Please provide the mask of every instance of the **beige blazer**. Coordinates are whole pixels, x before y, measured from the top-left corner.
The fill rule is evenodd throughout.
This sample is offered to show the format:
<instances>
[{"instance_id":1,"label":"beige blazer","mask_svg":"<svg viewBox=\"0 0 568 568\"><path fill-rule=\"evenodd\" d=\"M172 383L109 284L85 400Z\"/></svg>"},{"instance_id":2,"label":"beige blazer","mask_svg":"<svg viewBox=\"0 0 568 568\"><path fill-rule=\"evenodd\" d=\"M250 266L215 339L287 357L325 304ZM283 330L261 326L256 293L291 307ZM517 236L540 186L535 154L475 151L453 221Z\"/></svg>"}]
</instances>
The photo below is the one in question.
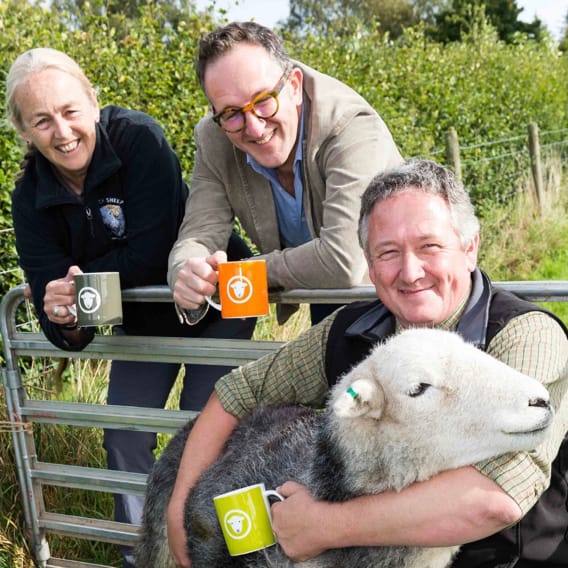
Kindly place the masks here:
<instances>
[{"instance_id":1,"label":"beige blazer","mask_svg":"<svg viewBox=\"0 0 568 568\"><path fill-rule=\"evenodd\" d=\"M195 130L196 153L185 217L179 231L178 239L169 256L168 282L172 288L182 264L190 257L205 257L217 250L225 250L236 217L267 263L269 289L326 288L347 288L368 283L366 262L358 244L357 229L361 195L371 178L377 173L401 163L402 158L385 123L368 103L348 86L303 64L297 63L303 73L304 136L303 143L303 196L305 215L313 240L298 247L281 249L274 200L269 182L247 164L245 153L235 148L221 129L207 116L198 123ZM282 313L279 321L287 319Z\"/></svg>"}]
</instances>

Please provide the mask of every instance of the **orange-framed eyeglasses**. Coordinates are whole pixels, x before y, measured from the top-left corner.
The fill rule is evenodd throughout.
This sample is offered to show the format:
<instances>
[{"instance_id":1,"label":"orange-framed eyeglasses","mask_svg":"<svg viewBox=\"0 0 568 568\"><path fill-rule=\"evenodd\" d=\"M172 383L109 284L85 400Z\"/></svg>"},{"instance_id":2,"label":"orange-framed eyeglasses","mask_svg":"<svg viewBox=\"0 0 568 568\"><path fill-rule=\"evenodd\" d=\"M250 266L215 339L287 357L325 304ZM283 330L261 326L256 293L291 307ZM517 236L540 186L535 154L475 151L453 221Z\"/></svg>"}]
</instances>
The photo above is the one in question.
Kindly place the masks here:
<instances>
[{"instance_id":1,"label":"orange-framed eyeglasses","mask_svg":"<svg viewBox=\"0 0 568 568\"><path fill-rule=\"evenodd\" d=\"M278 97L285 85L292 71L292 67L288 67L285 71L272 91L259 94L249 103L241 107L226 107L218 113L213 115L213 120L225 131L229 133L234 133L242 131L246 125L246 112L252 112L257 118L264 119L269 119L276 115L279 109L279 101Z\"/></svg>"}]
</instances>

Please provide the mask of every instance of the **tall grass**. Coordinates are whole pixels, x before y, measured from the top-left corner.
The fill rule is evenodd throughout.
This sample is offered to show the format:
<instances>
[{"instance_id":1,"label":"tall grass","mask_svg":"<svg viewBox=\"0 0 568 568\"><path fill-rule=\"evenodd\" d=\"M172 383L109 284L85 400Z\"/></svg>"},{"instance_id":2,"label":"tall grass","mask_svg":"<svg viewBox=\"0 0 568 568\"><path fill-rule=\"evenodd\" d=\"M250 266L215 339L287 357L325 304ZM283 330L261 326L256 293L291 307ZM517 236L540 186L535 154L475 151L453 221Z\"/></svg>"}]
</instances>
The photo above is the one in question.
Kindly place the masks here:
<instances>
[{"instance_id":1,"label":"tall grass","mask_svg":"<svg viewBox=\"0 0 568 568\"><path fill-rule=\"evenodd\" d=\"M568 208L568 180L559 157L550 157L547 163L545 185L542 204L538 203L529 178L522 179L517 198L505 206L494 208L487 212L482 220L481 245L479 264L494 281L507 280L568 280L568 217L566 213ZM552 302L541 304L551 310L568 323L568 302Z\"/></svg>"},{"instance_id":2,"label":"tall grass","mask_svg":"<svg viewBox=\"0 0 568 568\"><path fill-rule=\"evenodd\" d=\"M562 170L562 163L558 159L547 166L548 176L542 214L531 192L525 190L532 184L528 178L522 182L517 199L510 205L486 211L482 223L480 266L495 280L525 280L568 279L568 215L567 180ZM27 362L26 385L31 396L104 404L108 371L108 361L72 361L62 375L58 373L57 362L40 358ZM0 395L0 568L33 568L25 539L23 517L11 443L2 391ZM102 434L100 430L50 425L34 425L34 435L41 460L105 468L105 457L102 448ZM49 510L105 518L112 518L112 500L110 494L57 488L45 488L45 498ZM51 555L67 558L73 558L120 567L121 561L116 546L62 537L49 536ZM255 339L289 340L309 326L309 313L305 305L284 327L276 325L273 305L271 315L260 321L255 332ZM568 304L556 303L548 306L568 322ZM168 407L175 409L179 392L176 388L168 402ZM160 436L160 449L166 443L168 436Z\"/></svg>"}]
</instances>

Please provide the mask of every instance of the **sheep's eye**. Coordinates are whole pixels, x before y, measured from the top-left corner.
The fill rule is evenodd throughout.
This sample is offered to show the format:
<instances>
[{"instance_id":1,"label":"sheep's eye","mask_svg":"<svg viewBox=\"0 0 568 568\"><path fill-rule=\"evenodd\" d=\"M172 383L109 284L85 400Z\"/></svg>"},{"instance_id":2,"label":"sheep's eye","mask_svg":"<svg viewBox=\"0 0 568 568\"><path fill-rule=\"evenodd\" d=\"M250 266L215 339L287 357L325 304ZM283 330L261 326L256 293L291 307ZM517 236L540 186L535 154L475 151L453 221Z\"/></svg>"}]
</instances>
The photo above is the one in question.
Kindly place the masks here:
<instances>
[{"instance_id":1,"label":"sheep's eye","mask_svg":"<svg viewBox=\"0 0 568 568\"><path fill-rule=\"evenodd\" d=\"M421 395L432 385L430 385L426 383L418 383L411 388L407 394L411 397L416 397Z\"/></svg>"}]
</instances>

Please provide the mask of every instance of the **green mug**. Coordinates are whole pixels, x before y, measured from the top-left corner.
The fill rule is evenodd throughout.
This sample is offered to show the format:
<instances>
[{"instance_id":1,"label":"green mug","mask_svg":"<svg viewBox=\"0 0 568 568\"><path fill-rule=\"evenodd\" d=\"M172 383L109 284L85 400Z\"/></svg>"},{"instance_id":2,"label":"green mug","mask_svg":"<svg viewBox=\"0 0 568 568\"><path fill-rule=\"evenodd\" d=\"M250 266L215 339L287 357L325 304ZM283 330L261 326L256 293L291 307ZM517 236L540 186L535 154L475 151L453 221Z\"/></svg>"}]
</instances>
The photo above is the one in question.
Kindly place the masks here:
<instances>
[{"instance_id":1,"label":"green mug","mask_svg":"<svg viewBox=\"0 0 568 568\"><path fill-rule=\"evenodd\" d=\"M281 500L285 499L274 490L266 490L264 484L261 483L242 488L214 497L214 504L230 556L237 556L253 552L274 545L276 541L271 522L269 496L275 497Z\"/></svg>"},{"instance_id":2,"label":"green mug","mask_svg":"<svg viewBox=\"0 0 568 568\"><path fill-rule=\"evenodd\" d=\"M122 304L119 272L100 272L98 273L83 273L74 276L74 280L77 298L76 308L77 324L81 327L122 324Z\"/></svg>"}]
</instances>

